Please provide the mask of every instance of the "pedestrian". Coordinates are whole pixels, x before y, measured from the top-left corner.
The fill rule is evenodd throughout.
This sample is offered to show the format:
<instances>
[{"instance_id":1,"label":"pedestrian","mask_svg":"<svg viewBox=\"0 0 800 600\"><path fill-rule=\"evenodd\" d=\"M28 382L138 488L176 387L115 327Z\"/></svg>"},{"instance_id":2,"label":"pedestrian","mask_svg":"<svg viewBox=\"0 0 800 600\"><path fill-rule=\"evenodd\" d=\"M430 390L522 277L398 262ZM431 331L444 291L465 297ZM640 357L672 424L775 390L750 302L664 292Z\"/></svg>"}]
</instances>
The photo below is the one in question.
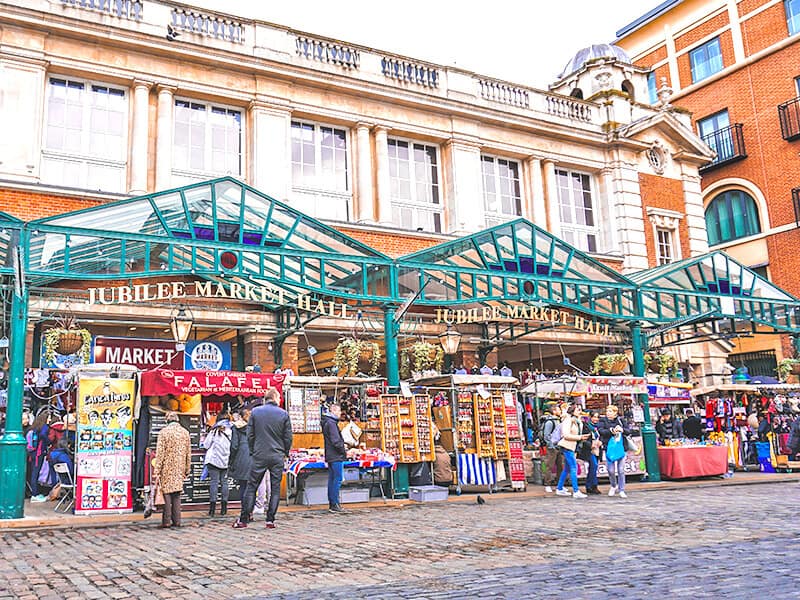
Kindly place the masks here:
<instances>
[{"instance_id":1,"label":"pedestrian","mask_svg":"<svg viewBox=\"0 0 800 600\"><path fill-rule=\"evenodd\" d=\"M239 486L240 496L242 502L246 494L252 461L247 440L247 425L250 414L249 410L242 408L239 413L234 413L231 434L230 454L228 466L228 475L237 482Z\"/></svg>"},{"instance_id":2,"label":"pedestrian","mask_svg":"<svg viewBox=\"0 0 800 600\"><path fill-rule=\"evenodd\" d=\"M658 435L658 440L661 445L665 445L666 440L676 439L677 435L677 429L669 409L666 408L661 410L661 415L655 428Z\"/></svg>"},{"instance_id":3,"label":"pedestrian","mask_svg":"<svg viewBox=\"0 0 800 600\"><path fill-rule=\"evenodd\" d=\"M178 415L174 412L168 412L165 417L167 425L160 431L157 438L156 455L153 461L153 466L155 479L161 489L165 501L160 528L181 526L181 504L180 497L183 490L184 480L190 474L191 466L191 446L189 432L180 425Z\"/></svg>"},{"instance_id":4,"label":"pedestrian","mask_svg":"<svg viewBox=\"0 0 800 600\"><path fill-rule=\"evenodd\" d=\"M576 451L578 443L589 438L589 434L582 434L582 425L580 420L581 408L580 404L574 404L567 409L561 423L561 438L558 444L564 457L564 466L557 485L556 494L562 496L568 496L571 494L563 488L568 474L571 480L573 498L583 498L587 497L578 489Z\"/></svg>"},{"instance_id":5,"label":"pedestrian","mask_svg":"<svg viewBox=\"0 0 800 600\"><path fill-rule=\"evenodd\" d=\"M554 403L547 403L544 407L544 413L540 425L540 448L544 450L543 482L547 493L552 493L558 476L564 467L564 457L557 444L551 440L552 434L560 422L561 412L560 408Z\"/></svg>"},{"instance_id":6,"label":"pedestrian","mask_svg":"<svg viewBox=\"0 0 800 600\"><path fill-rule=\"evenodd\" d=\"M248 444L252 458L252 463L245 497L242 502L241 515L233 525L234 529L247 527L249 519L254 507L256 491L265 473L269 472L270 478L269 500L266 515L266 527L270 529L275 527L275 519L279 504L280 486L283 473L284 462L290 451L293 437L290 419L288 413L278 406L279 392L274 388L270 388L266 393L264 404L253 409L249 419L247 432Z\"/></svg>"},{"instance_id":7,"label":"pedestrian","mask_svg":"<svg viewBox=\"0 0 800 600\"><path fill-rule=\"evenodd\" d=\"M232 435L231 431L230 414L224 409L218 414L214 425L207 434L203 442L203 446L206 450L204 461L210 480L210 492L208 516L215 517L219 489L221 484L221 515L226 515L229 496L228 471L228 466L230 458Z\"/></svg>"},{"instance_id":8,"label":"pedestrian","mask_svg":"<svg viewBox=\"0 0 800 600\"><path fill-rule=\"evenodd\" d=\"M40 494L39 485L39 478L43 464L46 460L49 447L49 428L48 424L49 414L48 410L44 410L35 417L30 428L26 434L27 466L28 483L31 495L31 502L43 502L47 500L47 496Z\"/></svg>"},{"instance_id":9,"label":"pedestrian","mask_svg":"<svg viewBox=\"0 0 800 600\"><path fill-rule=\"evenodd\" d=\"M758 440L761 442L770 442L768 435L772 431L772 427L767 416L765 412L760 412L758 416L758 429L757 427Z\"/></svg>"},{"instance_id":10,"label":"pedestrian","mask_svg":"<svg viewBox=\"0 0 800 600\"><path fill-rule=\"evenodd\" d=\"M790 451L790 459L794 460L798 460L797 456L800 451L800 415L798 415L792 423L791 423L787 445Z\"/></svg>"},{"instance_id":11,"label":"pedestrian","mask_svg":"<svg viewBox=\"0 0 800 600\"><path fill-rule=\"evenodd\" d=\"M686 409L686 417L683 423L683 432L685 437L690 439L701 440L703 439L703 426L701 421L694 413L693 409Z\"/></svg>"},{"instance_id":12,"label":"pedestrian","mask_svg":"<svg viewBox=\"0 0 800 600\"><path fill-rule=\"evenodd\" d=\"M603 445L610 485L608 495L613 496L618 492L621 498L628 498L625 489L625 453L626 445L625 436L630 435L631 431L620 417L617 406L609 405L606 410L606 415L598 420L597 428ZM622 457L610 457L608 453L609 444L615 444L622 443Z\"/></svg>"},{"instance_id":13,"label":"pedestrian","mask_svg":"<svg viewBox=\"0 0 800 600\"><path fill-rule=\"evenodd\" d=\"M589 438L579 443L578 450L578 457L589 465L585 485L585 492L588 496L602 493L598 487L598 480L597 473L598 469L599 453L601 446L600 436L596 426L599 420L599 412L593 411L590 416L590 420L582 422L582 434L589 434Z\"/></svg>"},{"instance_id":14,"label":"pedestrian","mask_svg":"<svg viewBox=\"0 0 800 600\"><path fill-rule=\"evenodd\" d=\"M343 466L346 459L346 450L344 440L339 427L339 419L341 415L341 405L334 403L329 406L322 416L322 429L324 441L325 460L328 466L328 496L330 512L342 512L343 510L340 504L340 490L343 477Z\"/></svg>"}]
</instances>

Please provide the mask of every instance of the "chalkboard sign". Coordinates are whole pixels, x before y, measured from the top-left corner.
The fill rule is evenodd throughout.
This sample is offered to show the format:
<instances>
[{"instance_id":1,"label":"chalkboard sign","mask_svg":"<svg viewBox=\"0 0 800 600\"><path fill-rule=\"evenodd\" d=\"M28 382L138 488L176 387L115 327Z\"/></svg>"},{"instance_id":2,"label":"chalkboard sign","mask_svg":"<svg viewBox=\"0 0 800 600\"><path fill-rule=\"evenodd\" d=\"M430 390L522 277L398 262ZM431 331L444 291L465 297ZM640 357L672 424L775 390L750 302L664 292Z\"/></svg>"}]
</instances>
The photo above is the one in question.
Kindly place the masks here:
<instances>
[{"instance_id":1,"label":"chalkboard sign","mask_svg":"<svg viewBox=\"0 0 800 600\"><path fill-rule=\"evenodd\" d=\"M184 488L181 497L181 501L188 504L209 502L210 494L210 479L201 480L203 469L205 455L203 451L193 451L191 458L191 465L190 474L184 484ZM229 488L229 501L236 501L240 500L240 492L238 484L235 480L228 478ZM218 494L218 502L221 501L221 485Z\"/></svg>"},{"instance_id":2,"label":"chalkboard sign","mask_svg":"<svg viewBox=\"0 0 800 600\"><path fill-rule=\"evenodd\" d=\"M183 415L179 414L179 421L182 426L189 431L190 437L190 441L192 448L199 448L200 442L200 436L202 427L200 415ZM157 437L159 432L166 426L165 412L150 408L151 419L149 443L149 447L155 449L157 444Z\"/></svg>"}]
</instances>

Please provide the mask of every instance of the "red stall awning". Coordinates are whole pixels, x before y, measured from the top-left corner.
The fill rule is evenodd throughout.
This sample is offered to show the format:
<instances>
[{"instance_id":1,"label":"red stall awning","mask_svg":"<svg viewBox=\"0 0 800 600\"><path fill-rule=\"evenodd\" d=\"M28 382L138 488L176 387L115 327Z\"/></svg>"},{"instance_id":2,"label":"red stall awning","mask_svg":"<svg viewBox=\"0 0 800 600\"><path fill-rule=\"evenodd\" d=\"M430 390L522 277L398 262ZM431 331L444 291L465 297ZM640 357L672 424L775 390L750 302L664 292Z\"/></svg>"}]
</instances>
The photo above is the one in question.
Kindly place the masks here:
<instances>
[{"instance_id":1,"label":"red stall awning","mask_svg":"<svg viewBox=\"0 0 800 600\"><path fill-rule=\"evenodd\" d=\"M199 370L183 371L164 369L141 372L141 394L147 396L175 395L180 394L225 395L262 396L269 388L276 388L280 393L286 376L282 374L271 374L248 372L218 371L205 371Z\"/></svg>"}]
</instances>

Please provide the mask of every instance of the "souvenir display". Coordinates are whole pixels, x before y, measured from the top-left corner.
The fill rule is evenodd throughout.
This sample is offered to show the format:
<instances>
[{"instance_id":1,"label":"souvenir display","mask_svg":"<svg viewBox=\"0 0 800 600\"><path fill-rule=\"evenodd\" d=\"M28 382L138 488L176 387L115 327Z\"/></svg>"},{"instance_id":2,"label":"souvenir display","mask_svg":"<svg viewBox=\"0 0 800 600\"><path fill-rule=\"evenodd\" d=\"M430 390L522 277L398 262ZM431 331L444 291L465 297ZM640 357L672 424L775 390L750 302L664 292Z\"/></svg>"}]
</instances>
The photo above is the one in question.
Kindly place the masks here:
<instances>
[{"instance_id":1,"label":"souvenir display","mask_svg":"<svg viewBox=\"0 0 800 600\"><path fill-rule=\"evenodd\" d=\"M433 442L430 411L428 397L424 395L409 397L393 394L381 395L381 411L380 418L382 437L384 451L393 455L401 463L414 463L434 460Z\"/></svg>"},{"instance_id":2,"label":"souvenir display","mask_svg":"<svg viewBox=\"0 0 800 600\"><path fill-rule=\"evenodd\" d=\"M493 457L495 453L495 447L494 426L492 402L491 396L485 397L479 393L474 393L475 413L475 422L477 446L477 454L481 457Z\"/></svg>"},{"instance_id":3,"label":"souvenir display","mask_svg":"<svg viewBox=\"0 0 800 600\"><path fill-rule=\"evenodd\" d=\"M305 412L303 400L303 388L290 388L288 396L286 406L287 411L291 421L293 433L300 433L305 432Z\"/></svg>"},{"instance_id":4,"label":"souvenir display","mask_svg":"<svg viewBox=\"0 0 800 600\"><path fill-rule=\"evenodd\" d=\"M476 447L475 436L475 425L473 400L471 392L462 390L458 392L457 417L456 416L457 423L458 441L459 449L463 452L474 452Z\"/></svg>"},{"instance_id":5,"label":"souvenir display","mask_svg":"<svg viewBox=\"0 0 800 600\"><path fill-rule=\"evenodd\" d=\"M431 424L431 415L428 396L424 395L417 395L413 398L415 409L415 420L419 457L420 461L432 461L436 458L433 448L433 434Z\"/></svg>"},{"instance_id":6,"label":"souvenir display","mask_svg":"<svg viewBox=\"0 0 800 600\"><path fill-rule=\"evenodd\" d=\"M391 394L381 395L381 401L380 422L382 438L382 450L399 460L401 456L400 451L400 430L398 413L398 395Z\"/></svg>"},{"instance_id":7,"label":"souvenir display","mask_svg":"<svg viewBox=\"0 0 800 600\"><path fill-rule=\"evenodd\" d=\"M509 458L509 435L506 423L506 413L503 393L499 391L494 391L491 398L492 406L492 421L494 441L494 451L493 458L500 460L505 460ZM513 419L516 421L516 412Z\"/></svg>"}]
</instances>

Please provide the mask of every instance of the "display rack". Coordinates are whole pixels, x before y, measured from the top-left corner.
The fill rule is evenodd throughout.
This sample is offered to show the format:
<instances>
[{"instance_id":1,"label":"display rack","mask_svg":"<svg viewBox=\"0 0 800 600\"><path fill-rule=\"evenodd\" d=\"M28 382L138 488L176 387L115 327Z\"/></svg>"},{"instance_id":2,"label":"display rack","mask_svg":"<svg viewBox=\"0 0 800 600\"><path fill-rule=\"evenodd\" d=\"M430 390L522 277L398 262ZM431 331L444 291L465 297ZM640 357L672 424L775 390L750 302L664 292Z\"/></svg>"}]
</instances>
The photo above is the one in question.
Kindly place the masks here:
<instances>
[{"instance_id":1,"label":"display rack","mask_svg":"<svg viewBox=\"0 0 800 600\"><path fill-rule=\"evenodd\" d=\"M497 390L493 390L491 398L492 408L492 424L494 440L494 449L493 458L500 460L506 460L510 458L509 445L510 434L508 430L504 397L504 392ZM515 413L513 422L516 422L516 413Z\"/></svg>"},{"instance_id":2,"label":"display rack","mask_svg":"<svg viewBox=\"0 0 800 600\"><path fill-rule=\"evenodd\" d=\"M428 395L415 395L413 399L418 449L418 455L419 461L430 462L435 461L434 440L431 422L430 401Z\"/></svg>"},{"instance_id":3,"label":"display rack","mask_svg":"<svg viewBox=\"0 0 800 600\"><path fill-rule=\"evenodd\" d=\"M458 443L458 447L461 452L475 452L476 448L475 425L475 410L472 391L464 390L460 390L457 395L456 416L456 426Z\"/></svg>"},{"instance_id":4,"label":"display rack","mask_svg":"<svg viewBox=\"0 0 800 600\"><path fill-rule=\"evenodd\" d=\"M398 398L401 396L394 394L385 394L380 397L380 425L382 445L382 450L394 456L396 460L401 460L401 442L399 421Z\"/></svg>"}]
</instances>

